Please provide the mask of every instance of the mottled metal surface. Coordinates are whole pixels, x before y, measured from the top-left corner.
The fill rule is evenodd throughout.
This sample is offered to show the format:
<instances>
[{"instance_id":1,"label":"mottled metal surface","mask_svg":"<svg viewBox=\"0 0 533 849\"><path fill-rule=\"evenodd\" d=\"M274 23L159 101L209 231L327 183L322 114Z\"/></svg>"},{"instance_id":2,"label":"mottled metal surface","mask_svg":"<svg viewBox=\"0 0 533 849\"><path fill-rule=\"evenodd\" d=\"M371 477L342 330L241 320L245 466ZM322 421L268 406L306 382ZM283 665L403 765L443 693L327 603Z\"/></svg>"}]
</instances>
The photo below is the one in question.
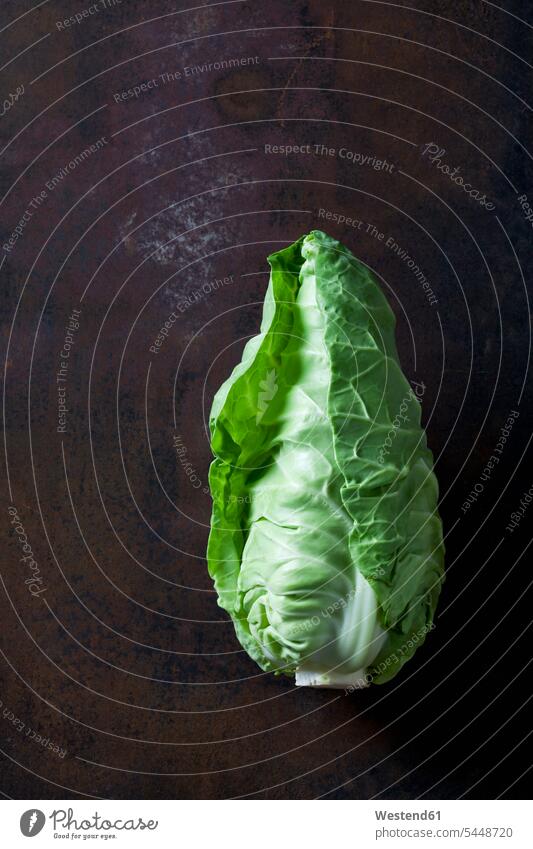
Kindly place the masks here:
<instances>
[{"instance_id":1,"label":"mottled metal surface","mask_svg":"<svg viewBox=\"0 0 533 849\"><path fill-rule=\"evenodd\" d=\"M530 271L531 227L517 198L528 192L531 170L528 142L531 51L524 4L420 0L411 7L379 2L227 2L188 10L184 2L121 2L65 26L60 22L91 4L5 0L1 10L4 61L1 170L6 432L1 683L2 791L13 798L224 798L250 794L258 798L394 798L519 797L525 794L528 654L523 631L530 619L526 544L533 510L508 527L530 485L529 308L523 281ZM206 417L214 391L239 359L245 340L257 330L267 278L265 255L316 227L342 240L379 275L398 318L398 343L405 372L426 385L422 406L441 488L448 572L436 629L397 680L355 695L303 689L261 672L239 647L228 619L216 604L204 557L210 511ZM487 199L471 197L423 151L429 143L446 152L436 157ZM492 469L485 470L512 410L520 412ZM301 153L267 153L264 145L302 145ZM423 272L436 299L432 304L409 259ZM360 226L342 224L319 210L359 220ZM59 388L68 411L59 420ZM72 341L62 357L71 315Z\"/></svg>"}]
</instances>

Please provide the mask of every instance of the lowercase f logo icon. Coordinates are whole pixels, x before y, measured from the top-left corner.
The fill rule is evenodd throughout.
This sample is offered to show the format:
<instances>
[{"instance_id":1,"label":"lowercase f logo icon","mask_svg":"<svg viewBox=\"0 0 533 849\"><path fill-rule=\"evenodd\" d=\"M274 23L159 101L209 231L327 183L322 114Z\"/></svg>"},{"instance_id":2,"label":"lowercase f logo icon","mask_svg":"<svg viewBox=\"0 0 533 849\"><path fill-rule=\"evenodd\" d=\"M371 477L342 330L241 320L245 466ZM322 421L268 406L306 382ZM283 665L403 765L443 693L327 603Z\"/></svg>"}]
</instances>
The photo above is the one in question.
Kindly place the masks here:
<instances>
[{"instance_id":1,"label":"lowercase f logo icon","mask_svg":"<svg viewBox=\"0 0 533 849\"><path fill-rule=\"evenodd\" d=\"M30 809L23 813L20 819L20 828L23 835L27 837L33 837L40 833L45 823L46 818L43 812L38 809Z\"/></svg>"}]
</instances>

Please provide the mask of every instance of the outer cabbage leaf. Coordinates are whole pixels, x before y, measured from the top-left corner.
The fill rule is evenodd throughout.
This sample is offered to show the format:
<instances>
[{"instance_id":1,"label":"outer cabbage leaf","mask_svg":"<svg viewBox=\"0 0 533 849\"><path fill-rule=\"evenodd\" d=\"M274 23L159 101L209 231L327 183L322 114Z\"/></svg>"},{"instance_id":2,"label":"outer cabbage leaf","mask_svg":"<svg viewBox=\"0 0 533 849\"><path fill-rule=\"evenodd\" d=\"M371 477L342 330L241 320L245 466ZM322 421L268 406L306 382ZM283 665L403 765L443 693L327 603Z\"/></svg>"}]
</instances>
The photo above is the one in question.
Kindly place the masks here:
<instances>
[{"instance_id":1,"label":"outer cabbage leaf","mask_svg":"<svg viewBox=\"0 0 533 849\"><path fill-rule=\"evenodd\" d=\"M345 247L317 230L269 258L271 269L260 334L247 343L240 363L215 396L210 421L214 461L210 470L213 513L207 560L222 607L231 614L240 643L264 670L296 674L296 684L339 687L389 680L422 642L433 618L443 575L442 531L436 508L438 494L432 459L420 422L420 406L399 366L394 337L394 316L373 276ZM392 427L401 410L402 427Z\"/></svg>"}]
</instances>

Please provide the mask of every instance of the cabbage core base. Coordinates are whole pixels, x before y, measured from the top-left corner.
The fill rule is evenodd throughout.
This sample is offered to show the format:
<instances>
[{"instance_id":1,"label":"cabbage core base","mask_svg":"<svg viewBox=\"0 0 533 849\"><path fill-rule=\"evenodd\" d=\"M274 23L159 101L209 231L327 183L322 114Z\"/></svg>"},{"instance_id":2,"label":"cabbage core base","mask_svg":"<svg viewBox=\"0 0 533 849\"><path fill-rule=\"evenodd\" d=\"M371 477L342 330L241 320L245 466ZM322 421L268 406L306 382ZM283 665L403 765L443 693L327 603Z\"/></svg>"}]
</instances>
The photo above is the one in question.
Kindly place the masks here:
<instances>
[{"instance_id":1,"label":"cabbage core base","mask_svg":"<svg viewBox=\"0 0 533 849\"><path fill-rule=\"evenodd\" d=\"M301 668L297 669L295 676L295 680L296 686L306 686L318 688L341 689L361 689L369 686L369 681L364 668L345 675L335 672L327 672L306 668L304 664Z\"/></svg>"}]
</instances>

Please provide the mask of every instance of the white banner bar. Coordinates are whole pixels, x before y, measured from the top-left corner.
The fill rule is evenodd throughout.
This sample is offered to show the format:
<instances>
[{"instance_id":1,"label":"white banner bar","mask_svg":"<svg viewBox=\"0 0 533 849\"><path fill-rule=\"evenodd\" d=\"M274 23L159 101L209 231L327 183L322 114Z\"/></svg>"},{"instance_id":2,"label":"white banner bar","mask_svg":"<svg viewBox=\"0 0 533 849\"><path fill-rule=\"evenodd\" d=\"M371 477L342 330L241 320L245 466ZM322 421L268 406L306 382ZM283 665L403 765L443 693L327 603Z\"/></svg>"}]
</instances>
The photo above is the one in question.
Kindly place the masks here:
<instances>
[{"instance_id":1,"label":"white banner bar","mask_svg":"<svg viewBox=\"0 0 533 849\"><path fill-rule=\"evenodd\" d=\"M230 846L234 849L274 849L279 846L309 849L328 849L335 843L348 849L366 849L371 846L396 848L407 847L500 847L504 849L532 849L533 839L529 803L524 801L392 801L388 802L340 801L330 804L326 801L207 801L185 800L47 801L3 801L2 844L7 847L27 846L30 839L35 838L35 848L62 845L67 841L81 845L152 846L158 848Z\"/></svg>"}]
</instances>

